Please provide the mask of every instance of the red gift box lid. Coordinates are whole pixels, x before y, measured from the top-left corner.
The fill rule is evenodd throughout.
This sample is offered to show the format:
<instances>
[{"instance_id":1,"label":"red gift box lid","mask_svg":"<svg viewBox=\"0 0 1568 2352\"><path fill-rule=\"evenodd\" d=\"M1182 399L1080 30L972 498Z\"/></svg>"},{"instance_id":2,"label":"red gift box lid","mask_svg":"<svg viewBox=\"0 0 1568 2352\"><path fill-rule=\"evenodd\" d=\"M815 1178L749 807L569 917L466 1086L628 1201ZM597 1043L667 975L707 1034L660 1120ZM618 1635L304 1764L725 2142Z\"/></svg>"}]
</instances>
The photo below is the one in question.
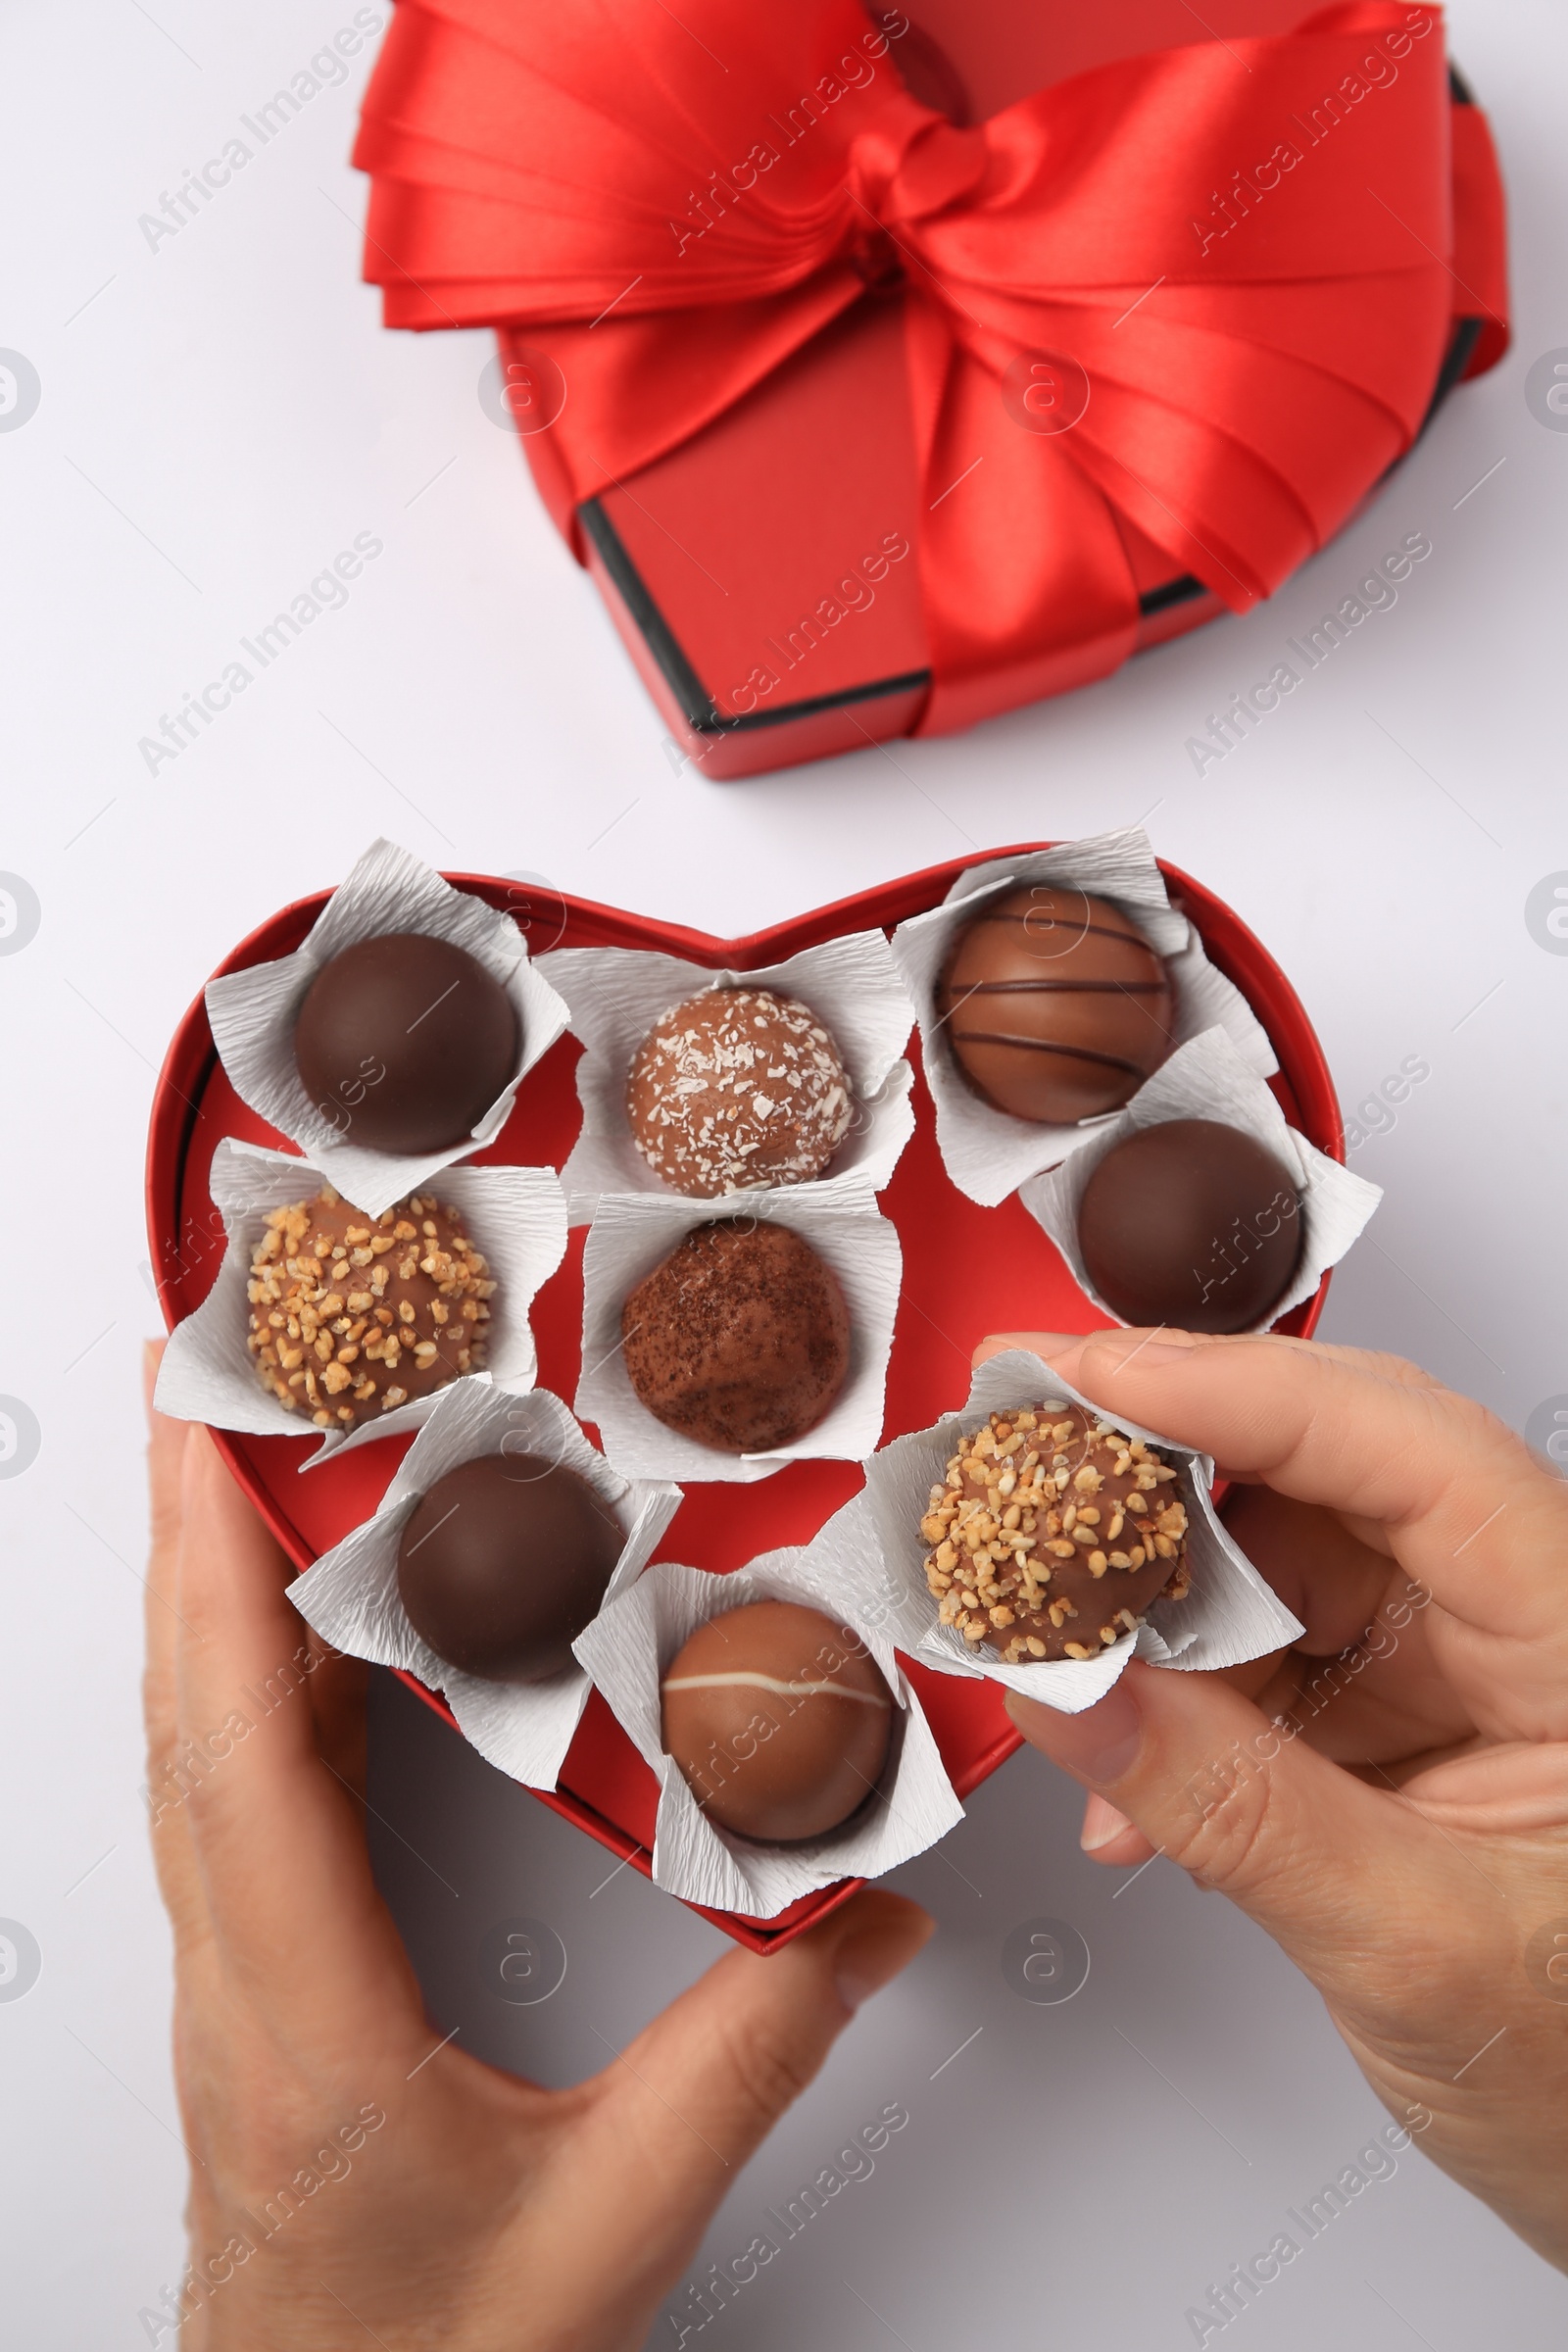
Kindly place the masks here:
<instances>
[{"instance_id":1,"label":"red gift box lid","mask_svg":"<svg viewBox=\"0 0 1568 2352\"><path fill-rule=\"evenodd\" d=\"M930 685L930 656L914 555L927 499L917 468L899 296L865 299L818 335L736 406L676 450L573 512L549 430L526 431L523 445L542 492L564 530L576 524L598 586L677 747L713 778L735 777L894 738L917 722ZM1304 19L1299 0L1219 0L1200 18L1183 0L1102 0L1092 10L1044 10L1024 0L920 0L918 12L875 11L896 38L898 68L918 98L963 122L981 119L1043 87L1100 65L1151 51L1290 31ZM1494 363L1506 343L1501 195L1487 123L1454 78L1455 322L1432 409L1462 375ZM1119 514L1116 518L1141 602L1136 650L1146 650L1221 614L1220 600ZM501 360L522 424L549 360L523 332L500 330ZM995 707L1005 709L1021 689L1001 684Z\"/></svg>"}]
</instances>

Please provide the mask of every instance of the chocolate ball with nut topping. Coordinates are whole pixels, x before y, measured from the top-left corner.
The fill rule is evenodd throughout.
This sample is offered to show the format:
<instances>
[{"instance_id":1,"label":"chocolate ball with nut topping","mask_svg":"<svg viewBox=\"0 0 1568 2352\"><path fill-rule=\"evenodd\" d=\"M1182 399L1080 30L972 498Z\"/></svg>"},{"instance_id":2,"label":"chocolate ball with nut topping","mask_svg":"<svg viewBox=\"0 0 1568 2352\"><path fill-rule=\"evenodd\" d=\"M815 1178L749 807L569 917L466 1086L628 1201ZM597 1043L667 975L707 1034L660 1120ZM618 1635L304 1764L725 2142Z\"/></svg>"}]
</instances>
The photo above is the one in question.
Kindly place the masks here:
<instances>
[{"instance_id":1,"label":"chocolate ball with nut topping","mask_svg":"<svg viewBox=\"0 0 1568 2352\"><path fill-rule=\"evenodd\" d=\"M490 1299L497 1286L454 1212L429 1196L413 1196L372 1219L326 1187L313 1200L272 1210L253 1253L249 1284L250 1350L266 1388L286 1407L324 1429L349 1430L483 1367Z\"/></svg>"},{"instance_id":2,"label":"chocolate ball with nut topping","mask_svg":"<svg viewBox=\"0 0 1568 2352\"><path fill-rule=\"evenodd\" d=\"M941 1623L953 1626L975 1652L985 1649L1009 1664L1095 1657L1137 1629L1153 1600L1184 1598L1191 1585L1187 1559L1188 1519L1178 1472L1156 1449L1074 1404L1051 1403L992 1414L983 1426L961 1440L920 1524L931 1549L924 1566Z\"/></svg>"}]
</instances>

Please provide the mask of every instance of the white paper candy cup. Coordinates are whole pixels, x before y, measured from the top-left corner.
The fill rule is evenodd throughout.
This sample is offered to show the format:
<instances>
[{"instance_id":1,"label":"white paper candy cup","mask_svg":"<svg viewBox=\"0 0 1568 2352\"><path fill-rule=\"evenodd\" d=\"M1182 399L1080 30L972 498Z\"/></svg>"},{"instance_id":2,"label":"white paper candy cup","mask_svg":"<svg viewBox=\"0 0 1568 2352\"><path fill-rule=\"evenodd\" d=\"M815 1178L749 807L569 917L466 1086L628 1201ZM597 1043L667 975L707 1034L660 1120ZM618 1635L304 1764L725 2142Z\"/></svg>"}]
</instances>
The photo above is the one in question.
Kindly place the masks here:
<instances>
[{"instance_id":1,"label":"white paper candy cup","mask_svg":"<svg viewBox=\"0 0 1568 2352\"><path fill-rule=\"evenodd\" d=\"M250 1328L247 1291L254 1250L265 1234L268 1211L314 1198L336 1174L283 1153L224 1140L214 1152L209 1191L223 1219L228 1244L212 1290L199 1308L176 1327L166 1346L155 1396L159 1410L173 1417L253 1434L320 1440L305 1468L384 1436L405 1434L427 1420L445 1391L406 1403L352 1430L320 1430L304 1411L291 1412L264 1387L247 1344ZM458 1387L500 1381L526 1389L536 1376L536 1354L528 1312L532 1299L564 1256L566 1235L564 1200L554 1169L449 1167L428 1192L459 1214L497 1285L486 1329L486 1369L453 1384Z\"/></svg>"},{"instance_id":2,"label":"white paper candy cup","mask_svg":"<svg viewBox=\"0 0 1568 2352\"><path fill-rule=\"evenodd\" d=\"M925 1076L935 1103L938 1141L948 1174L958 1189L983 1205L998 1205L1028 1177L1075 1152L1101 1131L1102 1120L1063 1126L1018 1119L984 1102L960 1074L936 1010L937 986L956 935L988 902L1014 887L1036 883L1080 890L1117 904L1167 964L1175 999L1174 1040L1178 1046L1215 1025L1224 1028L1250 1068L1265 1077L1279 1066L1263 1028L1239 991L1209 962L1195 926L1172 906L1147 834L1135 827L1015 858L982 861L958 877L942 906L899 926L891 950L914 1003L920 1026Z\"/></svg>"},{"instance_id":3,"label":"white paper candy cup","mask_svg":"<svg viewBox=\"0 0 1568 2352\"><path fill-rule=\"evenodd\" d=\"M1196 1671L1233 1666L1289 1644L1304 1631L1253 1569L1221 1523L1212 1502L1213 1459L1091 1402L1028 1350L1015 1349L990 1359L975 1372L965 1406L927 1430L897 1439L867 1465L867 1487L828 1527L845 1567L844 1604L856 1619L883 1627L901 1649L945 1672L988 1679L1065 1712L1076 1714L1103 1697L1133 1655L1166 1666ZM942 1486L960 1438L982 1425L991 1412L1058 1401L1072 1402L1155 1446L1180 1473L1174 1490L1188 1508L1190 1591L1181 1601L1155 1600L1143 1627L1095 1658L1009 1665L971 1649L956 1629L942 1625L923 1571L930 1547L920 1530L933 1486Z\"/></svg>"},{"instance_id":4,"label":"white paper candy cup","mask_svg":"<svg viewBox=\"0 0 1568 2352\"><path fill-rule=\"evenodd\" d=\"M1298 1191L1302 1228L1301 1255L1293 1283L1264 1319L1249 1328L1263 1331L1315 1293L1325 1271L1345 1255L1366 1225L1382 1198L1382 1190L1317 1151L1287 1122L1271 1091L1247 1065L1223 1030L1215 1029L1183 1046L1140 1091L1131 1103L1056 1168L1022 1185L1019 1199L1057 1246L1081 1290L1108 1315L1116 1311L1096 1292L1084 1264L1077 1232L1078 1209L1086 1186L1104 1154L1133 1132L1176 1119L1209 1119L1247 1131L1284 1163ZM1200 1303L1202 1273L1194 1272L1194 1305Z\"/></svg>"},{"instance_id":5,"label":"white paper candy cup","mask_svg":"<svg viewBox=\"0 0 1568 2352\"><path fill-rule=\"evenodd\" d=\"M577 1654L661 1785L652 1869L655 1884L686 1900L768 1920L802 1896L849 1877L879 1877L927 1848L964 1817L914 1691L899 1667L889 1634L861 1624L847 1602L834 1521L808 1546L769 1552L733 1574L717 1576L677 1564L657 1563L629 1592L607 1607L574 1645ZM767 1598L801 1602L820 1610L862 1641L889 1685L898 1710L890 1755L871 1805L841 1830L804 1845L784 1847L758 1844L710 1823L661 1743L661 1687L664 1671L697 1627L731 1609Z\"/></svg>"},{"instance_id":6,"label":"white paper candy cup","mask_svg":"<svg viewBox=\"0 0 1568 2352\"><path fill-rule=\"evenodd\" d=\"M364 854L327 904L301 948L286 957L208 982L206 1000L213 1036L227 1075L242 1099L320 1168L344 1198L374 1215L424 1185L429 1176L492 1143L511 1112L518 1084L566 1028L566 1006L534 966L515 923L471 895L455 890L423 862L383 838ZM469 1136L441 1152L397 1156L353 1142L353 1103L345 1098L327 1108L312 1102L296 1068L292 1036L304 996L326 961L364 940L401 931L439 937L466 951L504 987L519 1020L520 1057L509 1083Z\"/></svg>"},{"instance_id":7,"label":"white paper candy cup","mask_svg":"<svg viewBox=\"0 0 1568 2352\"><path fill-rule=\"evenodd\" d=\"M589 1694L590 1676L577 1665L532 1686L497 1684L454 1669L419 1639L407 1617L398 1592L397 1559L403 1529L427 1491L458 1466L485 1454L534 1455L581 1474L619 1522L625 1540L601 1608L608 1606L636 1580L681 1502L677 1487L625 1481L591 1447L564 1404L547 1390L515 1391L465 1382L443 1392L374 1514L290 1586L287 1596L318 1634L340 1651L416 1675L429 1689L443 1692L466 1740L497 1768L530 1787L553 1789Z\"/></svg>"},{"instance_id":8,"label":"white paper candy cup","mask_svg":"<svg viewBox=\"0 0 1568 2352\"><path fill-rule=\"evenodd\" d=\"M665 1010L693 996L726 986L766 989L802 1001L833 1036L853 1084L857 1115L826 1175L813 1181L814 1191L879 1190L888 1182L915 1124L908 1099L913 1074L902 1057L914 1015L883 933L873 931L834 939L777 964L747 972L714 970L663 954L604 949L557 951L540 958L538 969L566 1000L571 1029L585 1047L576 1077L584 1114L583 1130L563 1171L572 1225L592 1221L603 1194L647 1192L668 1200L672 1194L643 1157L631 1138L625 1104L626 1080L635 1052Z\"/></svg>"},{"instance_id":9,"label":"white paper candy cup","mask_svg":"<svg viewBox=\"0 0 1568 2352\"><path fill-rule=\"evenodd\" d=\"M869 1192L840 1193L808 1186L704 1202L668 1195L604 1196L584 1248L583 1370L574 1401L579 1416L597 1425L608 1455L629 1476L748 1482L766 1477L790 1460L808 1458L861 1459L875 1446L883 1424L886 1375L900 1292L902 1253L896 1228L881 1216ZM698 1444L659 1421L636 1397L620 1347L625 1299L689 1232L707 1223L771 1222L794 1230L829 1266L843 1290L851 1324L850 1371L830 1412L798 1442L764 1453L735 1455Z\"/></svg>"}]
</instances>

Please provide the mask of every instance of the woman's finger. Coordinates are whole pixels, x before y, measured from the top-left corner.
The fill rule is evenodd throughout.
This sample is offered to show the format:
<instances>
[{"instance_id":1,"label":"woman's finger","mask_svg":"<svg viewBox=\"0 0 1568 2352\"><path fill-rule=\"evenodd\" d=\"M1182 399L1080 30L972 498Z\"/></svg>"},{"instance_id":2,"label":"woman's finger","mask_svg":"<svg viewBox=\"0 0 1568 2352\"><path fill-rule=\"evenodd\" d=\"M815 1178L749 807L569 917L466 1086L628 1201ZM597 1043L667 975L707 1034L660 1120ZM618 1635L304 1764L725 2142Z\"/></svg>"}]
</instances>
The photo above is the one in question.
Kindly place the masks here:
<instances>
[{"instance_id":1,"label":"woman's finger","mask_svg":"<svg viewBox=\"0 0 1568 2352\"><path fill-rule=\"evenodd\" d=\"M178 1771L177 1639L179 1624L176 1590L181 1515L181 1479L188 1425L158 1415L151 1402L163 1344L151 1343L144 1352L143 1385L148 1416L149 1549L144 1607L146 1652L143 1679L143 1707L146 1741L146 1794L151 1838L160 1886L179 1952L185 1950L205 1927L205 1906L181 1799L182 1782Z\"/></svg>"},{"instance_id":2,"label":"woman's finger","mask_svg":"<svg viewBox=\"0 0 1568 2352\"><path fill-rule=\"evenodd\" d=\"M1492 1966L1499 1923L1486 1905L1487 1887L1455 1846L1396 1794L1372 1788L1293 1740L1216 1676L1165 1672L1134 1661L1104 1700L1073 1717L1009 1693L1006 1707L1026 1739L1087 1786L1201 1884L1227 1893L1270 1934L1326 1993L1342 2015L1382 2016L1425 1971L1433 1920L1445 1921L1452 1943L1468 1938Z\"/></svg>"},{"instance_id":3,"label":"woman's finger","mask_svg":"<svg viewBox=\"0 0 1568 2352\"><path fill-rule=\"evenodd\" d=\"M1399 1566L1433 1604L1428 1633L1445 1670L1482 1730L1501 1739L1568 1737L1568 1629L1556 1600L1554 1564L1568 1544L1568 1490L1539 1466L1521 1441L1481 1407L1442 1388L1396 1379L1355 1357L1267 1338L1194 1340L1185 1335L1117 1332L1084 1342L1075 1382L1106 1409L1249 1471L1285 1495L1383 1526Z\"/></svg>"},{"instance_id":4,"label":"woman's finger","mask_svg":"<svg viewBox=\"0 0 1568 2352\"><path fill-rule=\"evenodd\" d=\"M1226 1529L1288 1609L1301 1621L1304 1631L1299 1646L1312 1655L1331 1655L1359 1642L1372 1624L1390 1587L1392 1559L1357 1540L1337 1514L1258 1485L1237 1488L1223 1506Z\"/></svg>"},{"instance_id":5,"label":"woman's finger","mask_svg":"<svg viewBox=\"0 0 1568 2352\"><path fill-rule=\"evenodd\" d=\"M318 1659L303 1622L284 1597L290 1564L225 1468L205 1432L192 1431L185 1448L179 1562L178 1696L181 1762L190 1787L186 1802L214 1930L259 2011L291 2036L309 2017L310 2030L324 2050L360 2047L368 2029L423 2040L418 1989L373 1884L356 1798L318 1752L308 1683ZM296 1996L307 1982L313 1995L307 2009Z\"/></svg>"},{"instance_id":6,"label":"woman's finger","mask_svg":"<svg viewBox=\"0 0 1568 2352\"><path fill-rule=\"evenodd\" d=\"M885 1889L868 1888L812 1931L765 1959L732 1951L629 2044L599 2081L600 2097L577 2151L602 2209L617 2217L627 2251L621 2267L630 2310L665 2288L699 2242L708 2219L766 2133L813 2078L857 2008L907 1965L932 1934L933 1922L918 1906ZM883 2131L903 2128L895 2117Z\"/></svg>"},{"instance_id":7,"label":"woman's finger","mask_svg":"<svg viewBox=\"0 0 1568 2352\"><path fill-rule=\"evenodd\" d=\"M1117 1339L1123 1334L1115 1327L1086 1334L1025 1332L989 1335L972 1352L975 1367L999 1353L1013 1349L1023 1349L1049 1360L1076 1387L1076 1376L1065 1359L1100 1339ZM1396 1354L1358 1349L1330 1343L1270 1334L1270 1344L1282 1348L1304 1349L1315 1355L1356 1363L1403 1386L1437 1388L1444 1385L1421 1367ZM1168 1335L1162 1326L1159 1332L1134 1332L1133 1339L1152 1341Z\"/></svg>"}]
</instances>

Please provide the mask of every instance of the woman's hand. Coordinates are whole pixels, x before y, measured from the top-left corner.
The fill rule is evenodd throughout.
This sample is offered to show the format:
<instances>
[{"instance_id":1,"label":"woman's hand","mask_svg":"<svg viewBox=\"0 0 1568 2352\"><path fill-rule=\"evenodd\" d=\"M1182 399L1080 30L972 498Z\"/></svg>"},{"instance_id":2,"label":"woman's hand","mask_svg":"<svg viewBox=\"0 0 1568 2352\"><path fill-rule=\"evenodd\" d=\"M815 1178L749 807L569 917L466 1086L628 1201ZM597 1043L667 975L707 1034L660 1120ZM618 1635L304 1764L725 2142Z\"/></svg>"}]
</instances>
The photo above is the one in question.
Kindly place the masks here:
<instances>
[{"instance_id":1,"label":"woman's hand","mask_svg":"<svg viewBox=\"0 0 1568 2352\"><path fill-rule=\"evenodd\" d=\"M1085 1339L1011 1334L979 1351L1029 1346L1105 1411L1212 1453L1223 1475L1245 1483L1225 1513L1231 1533L1306 1630L1296 1648L1226 1677L1131 1665L1106 1698L1076 1718L1009 1695L1008 1707L1025 1738L1090 1788L1083 1844L1097 1859L1128 1865L1160 1850L1255 1918L1312 1981L1373 2088L1402 2125L1423 2114L1422 2147L1549 2260L1568 2270L1568 1491L1491 1414L1400 1360L1272 1337L1201 1340L1117 1331Z\"/></svg>"},{"instance_id":2,"label":"woman's hand","mask_svg":"<svg viewBox=\"0 0 1568 2352\"><path fill-rule=\"evenodd\" d=\"M867 1890L775 1957L728 1954L595 2078L566 2091L544 2091L440 2043L369 1867L362 1817L365 1667L324 1651L281 1595L292 1571L203 1433L153 1414L147 1714L156 1862L174 1936L176 2077L192 2169L190 2272L168 2313L143 2315L153 2340L220 2352L358 2352L442 2345L444 2352L603 2352L638 2346L738 2169L815 2073L858 2004L899 1973L931 1932L926 1914L892 1893ZM290 1693L257 1720L253 1692L269 1682Z\"/></svg>"}]
</instances>

